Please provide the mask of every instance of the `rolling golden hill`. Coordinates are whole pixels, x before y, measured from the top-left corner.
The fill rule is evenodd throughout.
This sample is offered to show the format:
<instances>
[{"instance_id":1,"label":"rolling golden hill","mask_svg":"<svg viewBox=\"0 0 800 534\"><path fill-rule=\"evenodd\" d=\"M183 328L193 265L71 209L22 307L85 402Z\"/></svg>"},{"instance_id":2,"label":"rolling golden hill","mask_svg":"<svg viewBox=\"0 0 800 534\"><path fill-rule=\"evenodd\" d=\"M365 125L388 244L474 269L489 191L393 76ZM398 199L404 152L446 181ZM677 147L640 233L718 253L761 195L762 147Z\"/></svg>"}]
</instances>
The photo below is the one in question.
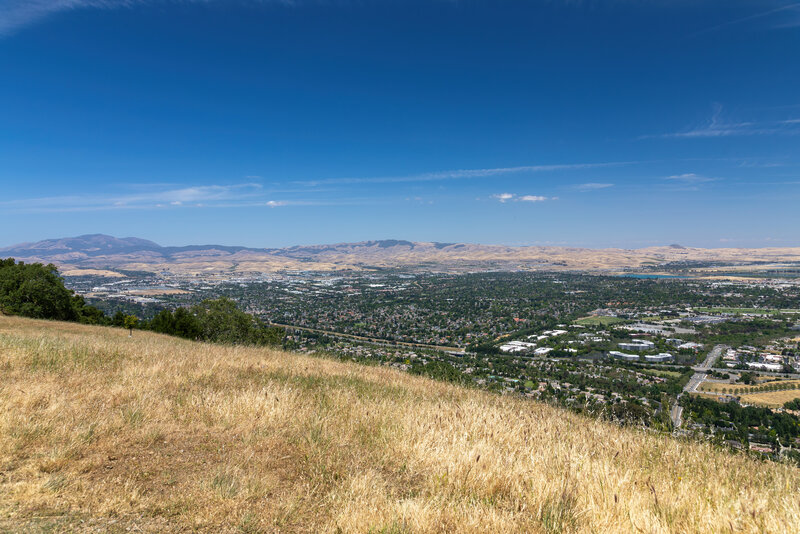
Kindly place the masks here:
<instances>
[{"instance_id":1,"label":"rolling golden hill","mask_svg":"<svg viewBox=\"0 0 800 534\"><path fill-rule=\"evenodd\" d=\"M523 399L458 388L381 367L369 367L263 349L201 344L154 334L72 324L0 316L0 532L406 532L795 532L800 522L800 470L788 465L758 461L705 445L619 427Z\"/></svg>"},{"instance_id":2,"label":"rolling golden hill","mask_svg":"<svg viewBox=\"0 0 800 534\"><path fill-rule=\"evenodd\" d=\"M118 238L102 235L90 235L22 244L0 249L0 257L12 257L26 261L52 262L71 274L96 273L98 269L114 269L182 273L214 273L274 272L292 270L311 270L320 271L386 268L414 268L436 270L527 269L593 271L610 271L679 262L700 262L760 268L800 264L800 248L718 249L688 248L675 245L637 249L598 249L559 247L486 245L478 244L417 242L390 240L266 249L204 245L177 247L163 247L152 242L135 238Z\"/></svg>"}]
</instances>

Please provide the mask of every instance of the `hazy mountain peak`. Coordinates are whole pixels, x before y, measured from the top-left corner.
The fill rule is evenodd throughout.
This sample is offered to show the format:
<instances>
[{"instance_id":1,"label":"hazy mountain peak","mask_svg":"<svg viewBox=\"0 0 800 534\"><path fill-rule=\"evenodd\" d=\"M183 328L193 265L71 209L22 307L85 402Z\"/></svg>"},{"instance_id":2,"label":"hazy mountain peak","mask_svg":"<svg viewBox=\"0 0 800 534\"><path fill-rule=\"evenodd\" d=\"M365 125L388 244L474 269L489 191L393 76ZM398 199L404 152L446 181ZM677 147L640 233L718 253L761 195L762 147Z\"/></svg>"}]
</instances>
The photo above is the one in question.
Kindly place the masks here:
<instances>
[{"instance_id":1,"label":"hazy mountain peak","mask_svg":"<svg viewBox=\"0 0 800 534\"><path fill-rule=\"evenodd\" d=\"M31 243L24 243L1 249L4 254L26 254L30 253L37 254L50 252L55 253L76 252L81 253L102 252L106 254L145 250L156 250L163 248L156 243L148 240L132 237L122 238L101 234L88 234L80 236L55 239L49 239Z\"/></svg>"}]
</instances>

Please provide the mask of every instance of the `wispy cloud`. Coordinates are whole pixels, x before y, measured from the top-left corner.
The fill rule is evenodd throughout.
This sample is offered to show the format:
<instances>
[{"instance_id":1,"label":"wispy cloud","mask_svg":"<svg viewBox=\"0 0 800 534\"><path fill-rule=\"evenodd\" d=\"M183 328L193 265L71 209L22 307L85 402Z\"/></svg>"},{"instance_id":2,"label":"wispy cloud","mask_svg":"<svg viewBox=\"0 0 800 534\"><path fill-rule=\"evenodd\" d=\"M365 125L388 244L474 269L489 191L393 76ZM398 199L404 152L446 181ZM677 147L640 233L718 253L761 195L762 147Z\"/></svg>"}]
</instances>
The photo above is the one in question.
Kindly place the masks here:
<instances>
[{"instance_id":1,"label":"wispy cloud","mask_svg":"<svg viewBox=\"0 0 800 534\"><path fill-rule=\"evenodd\" d=\"M247 205L255 206L259 205L272 207L285 204L280 201L269 201L262 198L267 194L258 183L243 183L228 185L204 185L180 187L167 187L152 185L148 189L125 194L68 195L9 200L0 202L0 208L14 210L50 212L115 210L124 209L147 209L201 207L229 207Z\"/></svg>"},{"instance_id":2,"label":"wispy cloud","mask_svg":"<svg viewBox=\"0 0 800 534\"><path fill-rule=\"evenodd\" d=\"M52 15L62 12L81 9L109 9L130 8L139 5L162 3L168 0L0 0L0 36L11 34L19 29ZM692 34L696 36L753 21L763 21L771 28L786 28L800 25L800 3L794 2L725 22L703 29ZM254 4L271 2L277 4L292 5L297 4L299 0L249 0ZM180 0L186 3L207 3L215 0Z\"/></svg>"},{"instance_id":3,"label":"wispy cloud","mask_svg":"<svg viewBox=\"0 0 800 534\"><path fill-rule=\"evenodd\" d=\"M62 12L83 9L109 9L130 8L140 5L165 3L170 0L0 0L0 36L11 34L20 29L47 17ZM251 4L270 3L290 5L296 4L298 0L250 0ZM187 3L208 3L215 0L172 0ZM216 0L221 3L225 0Z\"/></svg>"},{"instance_id":4,"label":"wispy cloud","mask_svg":"<svg viewBox=\"0 0 800 534\"><path fill-rule=\"evenodd\" d=\"M663 178L666 180L690 184L695 184L711 182L720 180L719 178L715 178L709 177L704 176L693 173L684 173L686 174L673 175Z\"/></svg>"},{"instance_id":5,"label":"wispy cloud","mask_svg":"<svg viewBox=\"0 0 800 534\"><path fill-rule=\"evenodd\" d=\"M599 190L609 188L614 186L616 184L610 183L590 183L576 184L571 188L580 192L586 192Z\"/></svg>"},{"instance_id":6,"label":"wispy cloud","mask_svg":"<svg viewBox=\"0 0 800 534\"><path fill-rule=\"evenodd\" d=\"M550 200L557 200L557 197L549 197L537 195L519 195L511 193L499 193L491 196L491 198L500 202L500 203L515 202L526 202L533 203L544 202Z\"/></svg>"},{"instance_id":7,"label":"wispy cloud","mask_svg":"<svg viewBox=\"0 0 800 534\"><path fill-rule=\"evenodd\" d=\"M800 120L795 118L771 121L737 121L729 122L722 119L723 107L719 104L715 104L711 118L703 125L679 132L640 136L640 139L665 138L708 138L738 136L779 135L800 135Z\"/></svg>"},{"instance_id":8,"label":"wispy cloud","mask_svg":"<svg viewBox=\"0 0 800 534\"><path fill-rule=\"evenodd\" d=\"M38 213L114 211L112 210L165 210L203 208L220 209L243 208L272 208L306 206L376 205L387 200L376 198L274 198L276 194L299 193L295 190L266 189L259 183L242 183L241 184L185 186L181 187L147 184L124 184L127 189L135 192L119 194L70 195L16 199L0 201L0 211Z\"/></svg>"},{"instance_id":9,"label":"wispy cloud","mask_svg":"<svg viewBox=\"0 0 800 534\"><path fill-rule=\"evenodd\" d=\"M710 177L694 173L685 173L662 177L663 183L660 184L660 188L672 192L693 192L700 191L708 187L710 183L722 180L722 178Z\"/></svg>"},{"instance_id":10,"label":"wispy cloud","mask_svg":"<svg viewBox=\"0 0 800 534\"><path fill-rule=\"evenodd\" d=\"M652 136L643 136L649 138L657 137L664 138L708 138L738 136L785 135L795 135L800 134L800 129L785 127L800 124L800 121L773 121L771 122L751 122L729 123L715 125L711 127L702 127L686 131Z\"/></svg>"},{"instance_id":11,"label":"wispy cloud","mask_svg":"<svg viewBox=\"0 0 800 534\"><path fill-rule=\"evenodd\" d=\"M720 30L729 27L755 21L767 21L768 28L781 28L794 27L800 25L800 1L757 12L747 16L731 20L703 29L692 34L692 36L696 36Z\"/></svg>"},{"instance_id":12,"label":"wispy cloud","mask_svg":"<svg viewBox=\"0 0 800 534\"><path fill-rule=\"evenodd\" d=\"M625 162L583 163L540 165L534 165L506 167L471 169L459 169L401 176L346 178L334 178L293 182L293 183L311 186L339 184L392 183L419 182L473 179L512 174L551 172L579 170L630 165L638 162Z\"/></svg>"},{"instance_id":13,"label":"wispy cloud","mask_svg":"<svg viewBox=\"0 0 800 534\"><path fill-rule=\"evenodd\" d=\"M137 4L144 3L140 0L0 0L0 35L13 33L15 30L33 23L54 13L84 8L98 8L105 9L127 7Z\"/></svg>"},{"instance_id":14,"label":"wispy cloud","mask_svg":"<svg viewBox=\"0 0 800 534\"><path fill-rule=\"evenodd\" d=\"M757 129L753 128L754 123L746 122L740 123L732 123L710 127L698 128L686 131L658 135L649 137L676 138L698 138L721 137L733 136L756 135L762 135L775 133L775 129Z\"/></svg>"}]
</instances>

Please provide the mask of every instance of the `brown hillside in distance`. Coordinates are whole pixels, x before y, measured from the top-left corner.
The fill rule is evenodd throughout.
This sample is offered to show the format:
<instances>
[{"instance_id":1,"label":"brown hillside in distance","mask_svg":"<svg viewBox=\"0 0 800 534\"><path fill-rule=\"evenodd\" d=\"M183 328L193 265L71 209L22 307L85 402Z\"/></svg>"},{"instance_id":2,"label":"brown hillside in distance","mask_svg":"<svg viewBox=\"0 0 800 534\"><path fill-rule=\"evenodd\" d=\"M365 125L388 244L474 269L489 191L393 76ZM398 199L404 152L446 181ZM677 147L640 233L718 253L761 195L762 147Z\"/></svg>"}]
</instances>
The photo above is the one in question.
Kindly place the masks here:
<instances>
[{"instance_id":1,"label":"brown hillside in distance","mask_svg":"<svg viewBox=\"0 0 800 534\"><path fill-rule=\"evenodd\" d=\"M162 247L150 241L133 238L122 239L100 235L71 238L23 244L0 249L0 257L12 256L23 261L53 262L67 270L112 268L130 270L157 271L165 270L177 273L241 272L273 272L291 270L316 270L320 271L402 267L409 268L462 270L495 268L512 269L610 271L679 262L712 262L747 265L786 264L800 263L800 248L722 249L687 248L675 245L637 249L596 249L534 246L518 247L458 243L454 244L390 240L267 249L215 246Z\"/></svg>"}]
</instances>

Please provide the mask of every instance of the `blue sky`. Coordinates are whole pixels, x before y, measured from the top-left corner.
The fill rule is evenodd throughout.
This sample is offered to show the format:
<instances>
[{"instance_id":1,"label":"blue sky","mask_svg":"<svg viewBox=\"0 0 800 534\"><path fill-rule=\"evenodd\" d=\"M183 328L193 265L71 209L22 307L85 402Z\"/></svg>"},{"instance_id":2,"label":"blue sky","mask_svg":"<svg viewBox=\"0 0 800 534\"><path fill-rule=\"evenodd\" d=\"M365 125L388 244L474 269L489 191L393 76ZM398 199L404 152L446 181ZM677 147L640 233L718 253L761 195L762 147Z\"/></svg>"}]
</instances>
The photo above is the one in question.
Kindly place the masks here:
<instances>
[{"instance_id":1,"label":"blue sky","mask_svg":"<svg viewBox=\"0 0 800 534\"><path fill-rule=\"evenodd\" d=\"M426 241L635 247L674 243L695 246L800 246L800 3L775 0L462 1L448 0L274 1L0 0L0 245L95 232L149 238L163 244L216 243L265 247L392 238Z\"/></svg>"}]
</instances>

